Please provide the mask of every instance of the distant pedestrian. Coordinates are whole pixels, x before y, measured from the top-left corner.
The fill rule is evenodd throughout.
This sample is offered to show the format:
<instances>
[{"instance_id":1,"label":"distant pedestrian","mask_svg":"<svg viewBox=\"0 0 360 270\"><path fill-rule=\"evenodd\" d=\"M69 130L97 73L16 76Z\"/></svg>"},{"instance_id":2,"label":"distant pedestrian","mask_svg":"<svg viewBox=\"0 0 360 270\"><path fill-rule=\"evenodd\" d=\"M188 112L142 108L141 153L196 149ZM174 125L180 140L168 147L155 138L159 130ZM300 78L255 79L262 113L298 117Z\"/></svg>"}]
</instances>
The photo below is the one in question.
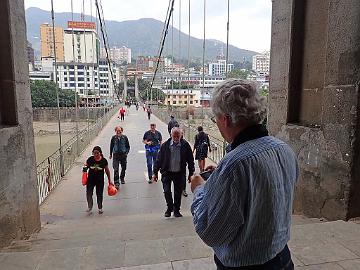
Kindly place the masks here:
<instances>
[{"instance_id":1,"label":"distant pedestrian","mask_svg":"<svg viewBox=\"0 0 360 270\"><path fill-rule=\"evenodd\" d=\"M124 121L126 111L122 106L119 111L120 120L123 121Z\"/></svg>"},{"instance_id":2,"label":"distant pedestrian","mask_svg":"<svg viewBox=\"0 0 360 270\"><path fill-rule=\"evenodd\" d=\"M146 109L146 106L144 102L143 107L144 113Z\"/></svg>"},{"instance_id":3,"label":"distant pedestrian","mask_svg":"<svg viewBox=\"0 0 360 270\"><path fill-rule=\"evenodd\" d=\"M205 168L205 160L207 157L208 151L211 152L210 142L209 137L203 130L203 128L204 127L200 126L196 129L198 130L198 134L195 135L194 149L193 152L195 152L196 150L195 156L195 160L198 160L198 164L199 166L200 172L203 172Z\"/></svg>"},{"instance_id":4,"label":"distant pedestrian","mask_svg":"<svg viewBox=\"0 0 360 270\"><path fill-rule=\"evenodd\" d=\"M189 171L188 178L189 182L195 170L192 150L190 144L184 139L182 139L182 132L180 128L174 127L171 132L171 136L161 147L157 157L152 179L157 182L159 170L162 175L162 180L164 194L167 205L167 209L165 212L165 217L170 217L173 211L175 217L183 217L180 212L181 200L181 196L183 189L183 181L186 176L186 165ZM171 182L174 186L174 198L173 200L171 189Z\"/></svg>"},{"instance_id":5,"label":"distant pedestrian","mask_svg":"<svg viewBox=\"0 0 360 270\"><path fill-rule=\"evenodd\" d=\"M152 123L151 125L150 123L150 130L146 131L143 137L143 143L145 144L146 156L148 175L148 183L151 184L152 182L153 169L156 159L159 150L162 142L162 134L158 131L156 129L156 124Z\"/></svg>"},{"instance_id":6,"label":"distant pedestrian","mask_svg":"<svg viewBox=\"0 0 360 270\"><path fill-rule=\"evenodd\" d=\"M125 174L127 166L127 156L130 150L130 146L129 141L126 135L123 134L123 128L119 126L115 126L115 132L116 134L111 138L110 145L110 154L109 159L113 159L114 180L115 186L118 190L120 185L119 180L119 165L121 165L121 169L120 178L121 184L125 184Z\"/></svg>"},{"instance_id":7,"label":"distant pedestrian","mask_svg":"<svg viewBox=\"0 0 360 270\"><path fill-rule=\"evenodd\" d=\"M168 124L168 132L171 137L171 131L173 127L179 127L179 124L175 118L174 115L170 115L170 120Z\"/></svg>"},{"instance_id":8,"label":"distant pedestrian","mask_svg":"<svg viewBox=\"0 0 360 270\"><path fill-rule=\"evenodd\" d=\"M96 191L98 210L99 214L103 214L103 201L104 179L104 170L106 174L110 185L111 179L110 172L108 166L108 162L103 156L101 148L99 146L95 146L92 151L92 156L88 158L83 169L84 172L88 170L88 177L86 187L86 195L88 207L87 212L91 213L93 206L93 193L94 187L96 187Z\"/></svg>"},{"instance_id":9,"label":"distant pedestrian","mask_svg":"<svg viewBox=\"0 0 360 270\"><path fill-rule=\"evenodd\" d=\"M150 120L152 112L152 111L149 105L147 109L148 120Z\"/></svg>"}]
</instances>

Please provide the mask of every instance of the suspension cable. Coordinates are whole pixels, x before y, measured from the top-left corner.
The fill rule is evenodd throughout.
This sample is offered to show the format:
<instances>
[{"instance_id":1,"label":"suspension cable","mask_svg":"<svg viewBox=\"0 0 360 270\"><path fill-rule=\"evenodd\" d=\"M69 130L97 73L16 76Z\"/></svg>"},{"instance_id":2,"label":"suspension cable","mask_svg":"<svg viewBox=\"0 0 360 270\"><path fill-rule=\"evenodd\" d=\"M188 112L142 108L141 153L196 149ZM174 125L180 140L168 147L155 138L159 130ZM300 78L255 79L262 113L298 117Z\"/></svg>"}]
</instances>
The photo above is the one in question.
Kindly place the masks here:
<instances>
[{"instance_id":1,"label":"suspension cable","mask_svg":"<svg viewBox=\"0 0 360 270\"><path fill-rule=\"evenodd\" d=\"M54 58L55 75L56 91L57 104L58 118L58 123L59 143L60 163L60 173L62 177L64 174L64 164L62 146L61 125L60 103L59 100L59 89L57 76L58 72L57 69L56 48L55 24L55 18L54 13L53 0L51 0L51 7L52 27L53 46Z\"/></svg>"},{"instance_id":2,"label":"suspension cable","mask_svg":"<svg viewBox=\"0 0 360 270\"><path fill-rule=\"evenodd\" d=\"M171 6L171 8L169 13L166 19L164 26L163 36L162 37L161 44L158 56L157 58L156 69L155 69L151 84L150 88L151 90L151 102L152 100L152 90L156 75L156 74L158 70L161 56L163 51L164 45L168 31L169 23L170 23L170 19L172 15L174 6L174 1L176 0L170 0L169 2L169 6Z\"/></svg>"},{"instance_id":3,"label":"suspension cable","mask_svg":"<svg viewBox=\"0 0 360 270\"><path fill-rule=\"evenodd\" d=\"M108 45L107 40L105 34L104 25L104 21L105 21L101 14L98 0L95 0L95 4L96 6L99 19L100 27L102 35L104 45L106 56L106 57L108 63L108 67L110 72L113 85L114 89L115 90L116 82L114 78L114 75L111 67L111 63L109 58ZM120 98L117 92L116 91L113 92L115 92L118 99L120 102ZM101 8L102 10L102 5ZM103 12L102 13L103 15Z\"/></svg>"},{"instance_id":4,"label":"suspension cable","mask_svg":"<svg viewBox=\"0 0 360 270\"><path fill-rule=\"evenodd\" d=\"M78 117L78 105L77 86L77 76L75 73L75 51L74 28L74 24L72 23L72 47L73 56L72 60L74 68L74 85L75 105L75 120L76 138L76 147L77 155L79 155L80 154L79 149L79 136ZM73 22L74 20L73 1L74 0L71 0L71 18Z\"/></svg>"},{"instance_id":5,"label":"suspension cable","mask_svg":"<svg viewBox=\"0 0 360 270\"><path fill-rule=\"evenodd\" d=\"M204 99L205 83L205 58L206 40L206 0L204 0L204 4L203 21L203 46L202 65L202 89L201 94L202 102L204 103ZM203 127L204 117L204 104L202 104L201 103L202 121L202 125Z\"/></svg>"},{"instance_id":6,"label":"suspension cable","mask_svg":"<svg viewBox=\"0 0 360 270\"><path fill-rule=\"evenodd\" d=\"M190 142L190 129L191 131L190 122L190 89L189 91L190 83L190 49L191 31L191 0L188 0L188 68L188 74L187 93L187 107L188 125L188 139Z\"/></svg>"},{"instance_id":7,"label":"suspension cable","mask_svg":"<svg viewBox=\"0 0 360 270\"><path fill-rule=\"evenodd\" d=\"M230 13L229 11L230 9L230 0L228 0L227 3L227 35L226 52L225 73L225 78L227 78L228 74L228 66L229 50L229 23L230 15L229 17Z\"/></svg>"}]
</instances>

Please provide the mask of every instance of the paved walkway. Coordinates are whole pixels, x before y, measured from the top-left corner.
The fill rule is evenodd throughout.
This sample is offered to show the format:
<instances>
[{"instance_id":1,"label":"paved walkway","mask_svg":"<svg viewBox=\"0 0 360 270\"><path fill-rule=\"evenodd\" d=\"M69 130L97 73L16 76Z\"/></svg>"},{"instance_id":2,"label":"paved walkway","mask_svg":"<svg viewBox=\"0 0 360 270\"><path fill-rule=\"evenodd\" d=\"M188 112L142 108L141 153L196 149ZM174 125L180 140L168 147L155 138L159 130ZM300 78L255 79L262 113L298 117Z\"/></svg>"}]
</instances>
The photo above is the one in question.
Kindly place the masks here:
<instances>
[{"instance_id":1,"label":"paved walkway","mask_svg":"<svg viewBox=\"0 0 360 270\"><path fill-rule=\"evenodd\" d=\"M182 211L184 218L164 218L165 203L160 183L149 185L146 181L146 170L144 148L142 142L142 135L149 127L150 122L155 122L166 139L168 135L166 125L154 117L149 122L143 110L137 111L132 107L123 124L125 134L129 137L131 148L128 160L126 184L121 186L120 193L114 197L105 196L104 207L104 214L100 215L96 212L90 215L85 213L86 205L85 190L81 183L81 168L84 161L90 156L93 145L100 145L103 149L106 158L109 153L109 141L114 132L112 128L120 122L115 116L87 149L56 189L41 207L42 228L39 234L32 235L29 240L17 241L0 253L0 269L9 270L32 269L36 270L59 269L105 269L138 270L156 269L161 270L183 270L187 269L204 270L214 270L211 249L204 245L194 232L191 215L189 209L193 196L183 197ZM297 269L308 270L360 270L360 224L340 221L326 223L318 220L294 216L292 238L290 246Z\"/></svg>"}]
</instances>

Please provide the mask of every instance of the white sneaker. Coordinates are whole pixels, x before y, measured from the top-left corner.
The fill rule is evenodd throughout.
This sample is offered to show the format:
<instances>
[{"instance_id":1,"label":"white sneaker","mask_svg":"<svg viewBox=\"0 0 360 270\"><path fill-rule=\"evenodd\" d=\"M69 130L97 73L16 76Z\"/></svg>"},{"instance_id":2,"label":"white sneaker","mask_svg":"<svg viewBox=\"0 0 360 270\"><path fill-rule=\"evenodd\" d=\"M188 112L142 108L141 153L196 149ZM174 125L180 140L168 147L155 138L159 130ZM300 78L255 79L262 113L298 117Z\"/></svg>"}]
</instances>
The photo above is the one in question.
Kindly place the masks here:
<instances>
[{"instance_id":1,"label":"white sneaker","mask_svg":"<svg viewBox=\"0 0 360 270\"><path fill-rule=\"evenodd\" d=\"M98 212L99 214L103 214L103 210L101 209L99 209Z\"/></svg>"}]
</instances>

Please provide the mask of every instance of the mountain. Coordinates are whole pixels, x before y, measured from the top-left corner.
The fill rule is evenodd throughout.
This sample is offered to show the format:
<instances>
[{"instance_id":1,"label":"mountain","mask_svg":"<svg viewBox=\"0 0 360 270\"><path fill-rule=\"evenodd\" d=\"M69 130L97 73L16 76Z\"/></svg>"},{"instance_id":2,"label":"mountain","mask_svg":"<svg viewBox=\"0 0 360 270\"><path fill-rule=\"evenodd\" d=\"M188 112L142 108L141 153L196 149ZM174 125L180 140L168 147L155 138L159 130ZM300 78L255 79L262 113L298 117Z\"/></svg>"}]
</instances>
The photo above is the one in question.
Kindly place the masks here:
<instances>
[{"instance_id":1,"label":"mountain","mask_svg":"<svg viewBox=\"0 0 360 270\"><path fill-rule=\"evenodd\" d=\"M105 21L110 46L125 46L131 48L134 59L139 55L157 55L160 42L160 38L163 28L163 22L150 18L144 18L144 19L124 21L123 22L113 21ZM29 42L31 42L35 50L39 55L40 47L40 25L43 23L51 23L51 13L38 8L31 7L26 10L27 33ZM222 51L226 51L226 44L218 40L208 39L206 42L206 60L215 60L217 55ZM253 55L257 54L256 52L242 49L229 45L229 60L232 61L242 62L244 59L251 62ZM190 44L190 51L192 61L201 61L202 57L202 49L203 43L202 39L191 37ZM67 28L67 21L71 20L71 13L55 13L55 25ZM181 50L180 54L182 59L187 59L188 51L187 45L188 43L188 35L180 32L181 42ZM178 29L174 28L174 57L178 59L179 53L179 33ZM169 28L166 42L164 47L163 56L171 55L171 29ZM74 14L74 20L80 21L80 13ZM85 16L85 21L92 21L90 16ZM95 18L91 18L94 22Z\"/></svg>"}]
</instances>

